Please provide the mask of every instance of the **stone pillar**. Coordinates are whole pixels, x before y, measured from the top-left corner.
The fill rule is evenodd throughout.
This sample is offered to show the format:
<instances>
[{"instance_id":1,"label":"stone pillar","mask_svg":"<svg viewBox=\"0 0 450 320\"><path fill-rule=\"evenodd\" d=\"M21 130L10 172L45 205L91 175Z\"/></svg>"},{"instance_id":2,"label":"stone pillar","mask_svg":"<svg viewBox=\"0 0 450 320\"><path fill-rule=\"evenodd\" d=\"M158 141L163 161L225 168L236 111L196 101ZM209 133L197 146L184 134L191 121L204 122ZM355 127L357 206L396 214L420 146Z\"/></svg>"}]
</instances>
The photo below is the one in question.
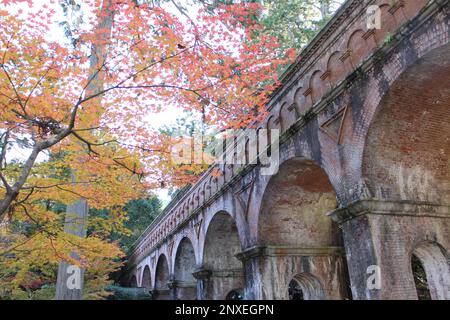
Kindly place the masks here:
<instances>
[{"instance_id":1,"label":"stone pillar","mask_svg":"<svg viewBox=\"0 0 450 320\"><path fill-rule=\"evenodd\" d=\"M207 293L208 289L210 286L209 282L212 272L207 269L201 268L196 270L193 274L193 275L197 280L197 300L207 300Z\"/></svg>"},{"instance_id":2,"label":"stone pillar","mask_svg":"<svg viewBox=\"0 0 450 320\"><path fill-rule=\"evenodd\" d=\"M169 283L169 288L171 289L172 293L172 299L175 300L197 300L197 283L195 282L189 282L177 280L173 280L173 281Z\"/></svg>"},{"instance_id":3,"label":"stone pillar","mask_svg":"<svg viewBox=\"0 0 450 320\"><path fill-rule=\"evenodd\" d=\"M353 297L355 299L380 299L384 300L393 299L418 299L411 267L411 257L414 251L424 243L432 244L449 252L450 246L450 207L437 204L425 203L416 203L409 201L402 201L360 200L345 208L336 210L329 214L342 228ZM442 285L447 286L446 279L440 279ZM441 277L437 274L431 275L427 274L427 277ZM450 286L447 292L450 299ZM438 298L446 297L445 293Z\"/></svg>"},{"instance_id":4,"label":"stone pillar","mask_svg":"<svg viewBox=\"0 0 450 320\"><path fill-rule=\"evenodd\" d=\"M228 294L233 290L244 289L244 273L242 269L222 270L217 270L199 269L194 273L194 277L198 280L197 289L199 300L225 300Z\"/></svg>"},{"instance_id":5,"label":"stone pillar","mask_svg":"<svg viewBox=\"0 0 450 320\"><path fill-rule=\"evenodd\" d=\"M257 246L246 250L237 256L244 263L246 274L245 298L255 300L285 300L289 299L289 284L296 276L313 278L316 284L316 288L310 288L312 292L307 297L307 299L318 300L332 299L336 300L348 298L348 286L347 273L344 256L343 248L337 247L306 248L282 246Z\"/></svg>"},{"instance_id":6,"label":"stone pillar","mask_svg":"<svg viewBox=\"0 0 450 320\"><path fill-rule=\"evenodd\" d=\"M245 272L245 277L244 298L247 300L263 300L263 285L261 268L262 262L262 255L263 247L252 247L252 248L245 250L237 255L237 258L243 262Z\"/></svg>"}]
</instances>

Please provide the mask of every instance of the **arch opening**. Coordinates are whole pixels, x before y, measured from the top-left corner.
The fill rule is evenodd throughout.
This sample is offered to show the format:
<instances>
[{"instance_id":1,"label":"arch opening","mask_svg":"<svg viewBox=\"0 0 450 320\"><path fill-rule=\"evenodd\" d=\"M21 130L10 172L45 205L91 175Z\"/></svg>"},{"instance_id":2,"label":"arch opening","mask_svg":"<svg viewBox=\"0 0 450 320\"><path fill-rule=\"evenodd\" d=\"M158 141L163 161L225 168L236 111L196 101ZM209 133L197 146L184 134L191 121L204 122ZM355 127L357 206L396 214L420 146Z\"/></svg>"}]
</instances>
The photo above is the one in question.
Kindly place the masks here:
<instances>
[{"instance_id":1,"label":"arch opening","mask_svg":"<svg viewBox=\"0 0 450 320\"><path fill-rule=\"evenodd\" d=\"M337 246L341 245L339 230L326 214L337 207L336 195L326 173L312 161L299 158L294 158L282 164L276 176L272 177L264 193L258 228L258 237L260 245L309 246L313 247L322 246Z\"/></svg>"},{"instance_id":2,"label":"arch opening","mask_svg":"<svg viewBox=\"0 0 450 320\"><path fill-rule=\"evenodd\" d=\"M450 299L450 294L449 290L450 286L450 265L448 256L442 247L437 244L428 242L420 245L413 251L411 258L411 268L414 280L416 286L417 294L419 300L445 300Z\"/></svg>"},{"instance_id":3,"label":"arch opening","mask_svg":"<svg viewBox=\"0 0 450 320\"><path fill-rule=\"evenodd\" d=\"M342 299L347 297L349 291L347 271L344 257L338 253L342 245L342 237L339 227L326 215L337 208L337 201L334 189L325 171L312 161L301 158L293 158L282 163L277 174L271 177L263 195L258 224L258 245L276 254L265 255L261 259L263 264L269 264L274 272L263 274L263 282L269 284L265 287L267 299L289 299L289 293L286 286L291 286L291 296L298 298L306 295L305 290L295 282L291 282L293 274L301 274L307 272L325 280L330 286L323 295L315 295L324 298L329 295L335 299Z\"/></svg>"},{"instance_id":4,"label":"arch opening","mask_svg":"<svg viewBox=\"0 0 450 320\"><path fill-rule=\"evenodd\" d=\"M144 269L142 279L142 283L141 287L144 288L148 289L151 288L151 276L150 269L148 265L146 265Z\"/></svg>"},{"instance_id":5,"label":"arch opening","mask_svg":"<svg viewBox=\"0 0 450 320\"><path fill-rule=\"evenodd\" d=\"M375 248L375 255L384 261L383 289L379 291L379 299L409 299L422 298L443 299L444 295L440 291L448 273L448 264L442 256L440 264L425 254L421 254L422 248L414 249L417 242L426 239L441 243L446 250L450 248L448 233L450 220L442 214L433 214L446 210L450 203L450 108L450 43L431 50L420 58L410 52L408 47L408 53L399 52L403 64L394 69L380 68L377 85L373 85L371 90L376 89L381 99L376 105L368 101L366 114L370 120L362 156L361 173L369 198L376 199L373 205L379 208L388 205L383 215L366 217L370 222L370 232ZM426 251L437 253L441 251L430 247ZM424 204L433 210L423 210Z\"/></svg>"},{"instance_id":6,"label":"arch opening","mask_svg":"<svg viewBox=\"0 0 450 320\"><path fill-rule=\"evenodd\" d=\"M230 300L230 301L234 300L236 301L243 300L244 298L243 289L234 289L229 292L226 297L225 300Z\"/></svg>"},{"instance_id":7,"label":"arch opening","mask_svg":"<svg viewBox=\"0 0 450 320\"><path fill-rule=\"evenodd\" d=\"M426 202L438 204L450 204L450 123L449 119L450 115L450 66L450 45L445 45L440 48L434 50L408 68L393 84L383 98L368 131L363 157L362 174L376 194L377 198L398 201L405 200L417 202Z\"/></svg>"},{"instance_id":8,"label":"arch opening","mask_svg":"<svg viewBox=\"0 0 450 320\"><path fill-rule=\"evenodd\" d=\"M214 217L210 223L206 234L203 259L204 263L203 267L209 271L210 275L208 282L204 284L205 296L206 299L217 299L221 300L225 299L230 292L236 288L240 288L244 287L244 274L243 265L241 261L237 259L236 255L241 252L242 248L239 238L237 226L233 218L227 212L219 212Z\"/></svg>"},{"instance_id":9,"label":"arch opening","mask_svg":"<svg viewBox=\"0 0 450 320\"><path fill-rule=\"evenodd\" d=\"M413 254L411 260L411 266L415 284L418 297L418 300L431 300L431 295L428 284L425 270L422 263L418 257L417 259L417 256Z\"/></svg>"},{"instance_id":10,"label":"arch opening","mask_svg":"<svg viewBox=\"0 0 450 320\"><path fill-rule=\"evenodd\" d=\"M309 274L304 273L295 276L290 282L288 290L289 292L289 300L325 300L325 295L323 287L320 281L315 277Z\"/></svg>"},{"instance_id":11,"label":"arch opening","mask_svg":"<svg viewBox=\"0 0 450 320\"><path fill-rule=\"evenodd\" d=\"M196 280L193 275L196 267L196 264L194 248L191 242L188 238L183 238L180 243L177 251L175 259L174 272L174 278L175 298L182 300L192 300L196 299L197 295L196 284Z\"/></svg>"},{"instance_id":12,"label":"arch opening","mask_svg":"<svg viewBox=\"0 0 450 320\"><path fill-rule=\"evenodd\" d=\"M155 275L155 298L161 300L168 300L170 296L169 288L170 274L169 267L167 259L165 255L161 255L158 260Z\"/></svg>"},{"instance_id":13,"label":"arch opening","mask_svg":"<svg viewBox=\"0 0 450 320\"><path fill-rule=\"evenodd\" d=\"M289 300L305 300L303 290L299 282L294 279L289 283L289 289L288 287L289 295Z\"/></svg>"}]
</instances>

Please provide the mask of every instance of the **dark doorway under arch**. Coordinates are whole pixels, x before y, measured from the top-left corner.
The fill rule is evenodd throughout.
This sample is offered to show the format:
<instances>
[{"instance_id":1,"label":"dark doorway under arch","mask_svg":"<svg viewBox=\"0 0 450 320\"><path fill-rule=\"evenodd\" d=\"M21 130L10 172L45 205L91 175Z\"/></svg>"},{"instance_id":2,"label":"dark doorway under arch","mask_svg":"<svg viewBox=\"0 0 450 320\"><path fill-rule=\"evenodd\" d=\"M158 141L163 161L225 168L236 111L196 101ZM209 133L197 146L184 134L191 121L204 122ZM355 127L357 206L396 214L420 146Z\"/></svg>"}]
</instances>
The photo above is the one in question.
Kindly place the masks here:
<instances>
[{"instance_id":1,"label":"dark doorway under arch","mask_svg":"<svg viewBox=\"0 0 450 320\"><path fill-rule=\"evenodd\" d=\"M323 286L320 280L316 277L310 274L304 273L295 276L289 284L289 300L322 300L326 299Z\"/></svg>"},{"instance_id":2,"label":"dark doorway under arch","mask_svg":"<svg viewBox=\"0 0 450 320\"><path fill-rule=\"evenodd\" d=\"M446 251L441 246L436 243L430 242L424 242L415 248L411 257L411 268L417 292L417 296L419 300L446 300L450 299L450 265L448 255Z\"/></svg>"},{"instance_id":3,"label":"dark doorway under arch","mask_svg":"<svg viewBox=\"0 0 450 320\"><path fill-rule=\"evenodd\" d=\"M237 289L230 291L227 295L225 300L229 300L231 301L235 300L237 301L242 300L244 299L243 290L241 289Z\"/></svg>"},{"instance_id":4,"label":"dark doorway under arch","mask_svg":"<svg viewBox=\"0 0 450 320\"><path fill-rule=\"evenodd\" d=\"M299 283L294 279L290 281L289 288L289 300L305 300L303 290Z\"/></svg>"},{"instance_id":5,"label":"dark doorway under arch","mask_svg":"<svg viewBox=\"0 0 450 320\"><path fill-rule=\"evenodd\" d=\"M417 255L412 255L411 264L414 280L416 287L418 298L420 300L431 300L431 294L429 289L425 270L420 259L415 256Z\"/></svg>"}]
</instances>

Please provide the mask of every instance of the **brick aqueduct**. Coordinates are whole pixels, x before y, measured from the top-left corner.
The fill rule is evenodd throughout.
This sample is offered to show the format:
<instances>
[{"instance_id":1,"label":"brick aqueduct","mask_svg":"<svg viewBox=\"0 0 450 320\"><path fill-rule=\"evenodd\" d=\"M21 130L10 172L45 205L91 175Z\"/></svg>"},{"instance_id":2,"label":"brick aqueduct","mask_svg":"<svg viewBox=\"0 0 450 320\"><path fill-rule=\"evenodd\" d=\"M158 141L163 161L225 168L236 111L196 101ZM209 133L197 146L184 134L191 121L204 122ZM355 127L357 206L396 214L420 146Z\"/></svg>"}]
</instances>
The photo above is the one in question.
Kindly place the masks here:
<instances>
[{"instance_id":1,"label":"brick aqueduct","mask_svg":"<svg viewBox=\"0 0 450 320\"><path fill-rule=\"evenodd\" d=\"M128 286L147 288L158 299L418 299L418 293L411 260L417 258L426 274L428 291L432 299L450 299L450 62L449 25L450 1L446 0L349 0L302 53L283 78L283 85L274 95L268 106L270 115L260 128L281 129L279 172L272 176L263 176L259 165L216 165L224 174L218 177L212 173L213 168L204 174L197 184L176 198L147 230L130 252L126 277ZM367 29L367 8L375 3L381 10L382 29Z\"/></svg>"}]
</instances>

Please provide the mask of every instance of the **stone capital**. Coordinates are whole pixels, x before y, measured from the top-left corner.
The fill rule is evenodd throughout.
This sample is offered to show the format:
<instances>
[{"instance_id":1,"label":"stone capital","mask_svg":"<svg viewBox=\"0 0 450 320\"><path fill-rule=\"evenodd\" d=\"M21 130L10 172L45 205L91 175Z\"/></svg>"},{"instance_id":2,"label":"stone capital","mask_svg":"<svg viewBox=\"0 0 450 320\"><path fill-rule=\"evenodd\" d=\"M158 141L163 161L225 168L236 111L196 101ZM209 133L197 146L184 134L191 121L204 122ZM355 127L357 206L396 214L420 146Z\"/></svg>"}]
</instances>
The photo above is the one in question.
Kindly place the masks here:
<instances>
[{"instance_id":1,"label":"stone capital","mask_svg":"<svg viewBox=\"0 0 450 320\"><path fill-rule=\"evenodd\" d=\"M212 273L212 271L208 269L204 268L202 268L195 270L193 273L194 278L195 278L198 280L205 280L211 277Z\"/></svg>"},{"instance_id":2,"label":"stone capital","mask_svg":"<svg viewBox=\"0 0 450 320\"><path fill-rule=\"evenodd\" d=\"M231 269L213 270L205 268L204 268L196 270L193 274L193 276L198 280L206 280L213 277L216 278L239 277L243 277L244 275L242 269Z\"/></svg>"},{"instance_id":3,"label":"stone capital","mask_svg":"<svg viewBox=\"0 0 450 320\"><path fill-rule=\"evenodd\" d=\"M406 200L402 201L390 201L370 199L371 200L360 200L356 201L344 208L340 208L327 214L332 220L339 223L343 223L354 218L365 215L386 215L409 216L419 216L441 218L450 218L450 205L443 205L435 203L410 201Z\"/></svg>"},{"instance_id":4,"label":"stone capital","mask_svg":"<svg viewBox=\"0 0 450 320\"><path fill-rule=\"evenodd\" d=\"M247 249L240 253L235 256L239 259L244 262L256 257L272 257L295 256L327 256L344 255L344 251L342 247L304 247L282 246L256 246Z\"/></svg>"},{"instance_id":5,"label":"stone capital","mask_svg":"<svg viewBox=\"0 0 450 320\"><path fill-rule=\"evenodd\" d=\"M168 283L169 287L170 288L172 289L177 288L196 288L197 284L196 282L191 282L178 280L174 280Z\"/></svg>"},{"instance_id":6,"label":"stone capital","mask_svg":"<svg viewBox=\"0 0 450 320\"><path fill-rule=\"evenodd\" d=\"M238 268L240 269L233 269L213 270L212 273L212 277L219 278L229 278L244 277L244 273L242 269Z\"/></svg>"}]
</instances>

